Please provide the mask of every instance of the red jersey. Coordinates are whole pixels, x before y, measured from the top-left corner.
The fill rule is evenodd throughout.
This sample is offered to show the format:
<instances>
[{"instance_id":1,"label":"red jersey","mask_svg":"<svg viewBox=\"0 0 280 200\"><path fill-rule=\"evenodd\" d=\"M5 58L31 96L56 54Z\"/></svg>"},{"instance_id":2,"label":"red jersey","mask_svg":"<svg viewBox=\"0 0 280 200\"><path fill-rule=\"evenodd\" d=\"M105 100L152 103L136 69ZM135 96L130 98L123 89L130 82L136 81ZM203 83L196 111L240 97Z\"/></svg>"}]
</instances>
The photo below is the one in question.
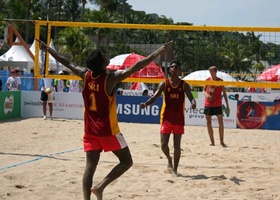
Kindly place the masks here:
<instances>
[{"instance_id":1,"label":"red jersey","mask_svg":"<svg viewBox=\"0 0 280 200\"><path fill-rule=\"evenodd\" d=\"M222 86L214 85L206 85L206 92L212 96L212 100L210 102L207 97L206 99L205 97L205 104L204 102L205 107L221 107L222 105ZM207 81L212 80L212 78L210 77L205 80ZM218 78L216 79L219 79L215 81L223 81L222 79Z\"/></svg>"},{"instance_id":2,"label":"red jersey","mask_svg":"<svg viewBox=\"0 0 280 200\"><path fill-rule=\"evenodd\" d=\"M120 132L118 124L116 109L116 97L114 93L113 96L109 96L106 91L106 81L109 74L102 74L95 78L92 77L92 71L88 71L85 76L84 87L82 92L84 103L84 128L85 134L89 134L97 136L107 136L114 135Z\"/></svg>"},{"instance_id":3,"label":"red jersey","mask_svg":"<svg viewBox=\"0 0 280 200\"><path fill-rule=\"evenodd\" d=\"M166 79L165 82L165 87L164 92L162 110L161 108L160 124L165 123L163 122L167 121L172 124L180 125L184 126L185 122L184 118L185 100L184 85L184 81L180 80L176 87L173 87L171 84L170 79Z\"/></svg>"}]
</instances>

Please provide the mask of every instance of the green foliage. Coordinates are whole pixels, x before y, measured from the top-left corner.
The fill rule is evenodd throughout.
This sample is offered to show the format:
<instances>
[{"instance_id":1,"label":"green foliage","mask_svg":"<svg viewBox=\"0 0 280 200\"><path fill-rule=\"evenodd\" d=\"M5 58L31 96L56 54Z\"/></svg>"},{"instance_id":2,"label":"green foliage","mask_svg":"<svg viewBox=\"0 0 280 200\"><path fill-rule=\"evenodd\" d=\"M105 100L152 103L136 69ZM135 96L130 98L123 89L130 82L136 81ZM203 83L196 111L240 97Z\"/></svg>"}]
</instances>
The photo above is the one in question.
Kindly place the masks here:
<instances>
[{"instance_id":1,"label":"green foliage","mask_svg":"<svg viewBox=\"0 0 280 200\"><path fill-rule=\"evenodd\" d=\"M57 40L56 41L60 47L59 51L67 55L69 59L78 64L83 65L86 57L94 48L94 44L84 32L83 28L71 27L63 29L59 32L59 36Z\"/></svg>"}]
</instances>

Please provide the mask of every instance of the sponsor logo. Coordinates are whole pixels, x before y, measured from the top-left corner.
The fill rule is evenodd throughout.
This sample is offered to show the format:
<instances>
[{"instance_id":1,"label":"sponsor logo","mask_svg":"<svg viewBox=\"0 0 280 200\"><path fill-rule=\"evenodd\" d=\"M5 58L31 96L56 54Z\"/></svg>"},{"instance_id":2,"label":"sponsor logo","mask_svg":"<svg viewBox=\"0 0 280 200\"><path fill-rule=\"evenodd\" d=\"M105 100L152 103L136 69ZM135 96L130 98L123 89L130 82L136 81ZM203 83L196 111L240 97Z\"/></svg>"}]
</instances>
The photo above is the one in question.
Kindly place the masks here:
<instances>
[{"instance_id":1,"label":"sponsor logo","mask_svg":"<svg viewBox=\"0 0 280 200\"><path fill-rule=\"evenodd\" d=\"M14 98L12 94L10 97L6 97L4 101L4 113L7 114L8 114L8 113L13 111L14 103Z\"/></svg>"},{"instance_id":2,"label":"sponsor logo","mask_svg":"<svg viewBox=\"0 0 280 200\"><path fill-rule=\"evenodd\" d=\"M160 111L160 107L156 105L152 105L147 107L143 109L137 104L118 104L117 107L117 112L118 114L129 115L135 115L152 116L158 116Z\"/></svg>"},{"instance_id":3,"label":"sponsor logo","mask_svg":"<svg viewBox=\"0 0 280 200\"><path fill-rule=\"evenodd\" d=\"M61 107L66 108L82 108L85 106L83 104L79 104L67 103L58 103L58 105L55 104L54 107L57 106L61 108Z\"/></svg>"},{"instance_id":4,"label":"sponsor logo","mask_svg":"<svg viewBox=\"0 0 280 200\"><path fill-rule=\"evenodd\" d=\"M26 106L42 106L43 105L42 101L34 101L36 102L32 101L24 101L23 105Z\"/></svg>"},{"instance_id":5,"label":"sponsor logo","mask_svg":"<svg viewBox=\"0 0 280 200\"><path fill-rule=\"evenodd\" d=\"M193 109L189 108L184 110L186 111L186 112L189 117L190 118L199 119L203 119L205 117L204 112L204 108L197 109L199 108Z\"/></svg>"},{"instance_id":6,"label":"sponsor logo","mask_svg":"<svg viewBox=\"0 0 280 200\"><path fill-rule=\"evenodd\" d=\"M260 95L258 96L259 100L264 101L269 101L267 102L273 101L271 99L262 95Z\"/></svg>"}]
</instances>

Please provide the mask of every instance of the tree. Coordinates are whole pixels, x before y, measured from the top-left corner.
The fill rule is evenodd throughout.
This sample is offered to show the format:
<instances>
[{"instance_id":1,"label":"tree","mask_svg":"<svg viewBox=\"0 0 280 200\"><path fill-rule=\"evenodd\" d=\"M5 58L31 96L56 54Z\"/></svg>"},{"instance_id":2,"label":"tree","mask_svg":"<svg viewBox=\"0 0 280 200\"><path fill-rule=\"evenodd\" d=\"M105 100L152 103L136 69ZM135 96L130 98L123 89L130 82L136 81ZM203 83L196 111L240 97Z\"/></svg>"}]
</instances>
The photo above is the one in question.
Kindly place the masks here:
<instances>
[{"instance_id":1,"label":"tree","mask_svg":"<svg viewBox=\"0 0 280 200\"><path fill-rule=\"evenodd\" d=\"M83 65L85 60L85 57L93 50L94 46L92 42L84 32L82 28L73 27L69 27L59 32L59 36L57 40L56 41L60 46L59 52L66 54L72 60L78 64Z\"/></svg>"},{"instance_id":2,"label":"tree","mask_svg":"<svg viewBox=\"0 0 280 200\"><path fill-rule=\"evenodd\" d=\"M81 2L78 0L65 0L64 9L65 16L69 17L68 18L68 21L72 21L74 22L80 20L81 16L81 8L79 3Z\"/></svg>"}]
</instances>

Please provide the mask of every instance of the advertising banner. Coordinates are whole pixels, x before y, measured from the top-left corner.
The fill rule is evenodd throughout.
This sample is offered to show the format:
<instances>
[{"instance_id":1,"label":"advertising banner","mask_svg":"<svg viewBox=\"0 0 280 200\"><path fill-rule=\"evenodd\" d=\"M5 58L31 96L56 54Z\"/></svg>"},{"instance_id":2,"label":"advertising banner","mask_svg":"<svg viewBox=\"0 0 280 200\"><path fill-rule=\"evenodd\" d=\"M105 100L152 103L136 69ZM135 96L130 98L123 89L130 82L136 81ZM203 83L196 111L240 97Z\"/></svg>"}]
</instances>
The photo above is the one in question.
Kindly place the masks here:
<instances>
[{"instance_id":1,"label":"advertising banner","mask_svg":"<svg viewBox=\"0 0 280 200\"><path fill-rule=\"evenodd\" d=\"M162 98L157 99L157 101L152 105L144 109L140 109L140 103L145 101L150 97L134 96L121 96L117 95L117 108L118 118L120 122L150 123L159 123L159 116L162 102ZM53 106L53 117L56 118L81 119L83 119L83 102L81 93L54 93L55 100ZM23 91L22 94L22 117L26 118L33 117L43 117L42 105L42 101L40 99L40 92L34 91ZM47 118L49 115L49 109L47 105Z\"/></svg>"},{"instance_id":2,"label":"advertising banner","mask_svg":"<svg viewBox=\"0 0 280 200\"><path fill-rule=\"evenodd\" d=\"M276 130L280 130L280 125L279 121L280 117L280 102L263 102L243 101L244 102L240 101L238 103L237 122L237 126L238 128L249 129L263 129Z\"/></svg>"},{"instance_id":3,"label":"advertising banner","mask_svg":"<svg viewBox=\"0 0 280 200\"><path fill-rule=\"evenodd\" d=\"M194 110L190 108L190 103L188 99L186 99L186 107L185 112L186 110L185 119L185 124L187 125L191 125L206 126L206 121L204 113L204 98L198 98L200 99L196 99L197 106L196 110L195 108ZM230 109L230 114L228 115L224 110L224 118L223 116L224 126L226 128L236 128L236 111L237 101L235 100L229 100L231 99L228 100ZM214 127L218 127L218 121L216 116L212 116L212 126ZM225 103L223 100L223 108L225 108Z\"/></svg>"},{"instance_id":4,"label":"advertising banner","mask_svg":"<svg viewBox=\"0 0 280 200\"><path fill-rule=\"evenodd\" d=\"M21 92L19 91L6 91L8 92L3 91L1 92L0 93L0 120L4 119L8 119L12 118L21 117Z\"/></svg>"},{"instance_id":5,"label":"advertising banner","mask_svg":"<svg viewBox=\"0 0 280 200\"><path fill-rule=\"evenodd\" d=\"M224 111L224 128L235 128L254 129L252 128L275 130L280 130L280 126L279 122L280 116L279 112L280 108L280 102L265 102L243 101L237 101L229 97L230 114L228 115ZM20 117L20 108L22 118L37 117L43 117L42 104L39 91L22 91L20 97L20 92L0 92L0 119L4 119L14 117ZM144 109L140 109L140 103L145 101L150 97L146 96L125 96L117 95L117 111L119 122L146 123L159 123L162 103L162 97L158 98L154 104L149 106ZM54 93L55 98L54 103L53 117L56 118L79 119L83 119L83 102L81 93ZM185 124L193 126L206 126L206 121L204 113L204 99L199 92L197 100L197 109L191 109L189 100L186 97L185 120ZM216 116L212 116L212 123L213 127L218 127L218 122ZM49 110L47 105L47 118L49 115ZM225 103L223 99L223 107L225 107Z\"/></svg>"},{"instance_id":6,"label":"advertising banner","mask_svg":"<svg viewBox=\"0 0 280 200\"><path fill-rule=\"evenodd\" d=\"M160 117L160 113L162 102L162 97L158 98L154 103L154 104L147 107L143 109L140 108L140 103L145 102L146 102L149 97L147 96L117 96L117 108L118 118L120 122L125 122L146 123L159 123Z\"/></svg>"},{"instance_id":7,"label":"advertising banner","mask_svg":"<svg viewBox=\"0 0 280 200\"><path fill-rule=\"evenodd\" d=\"M160 113L163 99L161 97L156 100L153 105L151 105L142 110L140 107L140 103L145 102L150 96L131 96L117 95L117 111L119 122L145 123L155 123L159 124L160 118ZM83 119L83 102L81 93L54 93L55 98L54 103L53 118ZM42 101L40 99L40 92L34 91L22 91L22 106L21 104L22 111L22 117L26 118L33 117L43 117L42 105ZM190 109L190 103L188 99L186 99L185 118L186 125L190 125L205 126L206 122L205 117L203 113L204 109L204 99L196 99L197 103L197 108L194 110ZM224 120L224 126L227 128L236 128L236 111L237 101L233 100L229 100L230 109L231 109L230 115L225 115ZM218 123L216 118L214 115L212 118L213 123L213 127L217 127ZM49 110L47 105L47 118L49 115Z\"/></svg>"},{"instance_id":8,"label":"advertising banner","mask_svg":"<svg viewBox=\"0 0 280 200\"><path fill-rule=\"evenodd\" d=\"M53 117L55 118L78 119L83 119L83 105L82 94L80 93L69 93L57 92L59 93L54 93L54 97L55 99L53 105ZM37 91L23 91L22 94L22 102L21 100L22 108L22 118L37 117L43 117L43 104L41 100L40 101L40 96L41 92ZM47 117L49 117L49 108L47 104Z\"/></svg>"}]
</instances>

